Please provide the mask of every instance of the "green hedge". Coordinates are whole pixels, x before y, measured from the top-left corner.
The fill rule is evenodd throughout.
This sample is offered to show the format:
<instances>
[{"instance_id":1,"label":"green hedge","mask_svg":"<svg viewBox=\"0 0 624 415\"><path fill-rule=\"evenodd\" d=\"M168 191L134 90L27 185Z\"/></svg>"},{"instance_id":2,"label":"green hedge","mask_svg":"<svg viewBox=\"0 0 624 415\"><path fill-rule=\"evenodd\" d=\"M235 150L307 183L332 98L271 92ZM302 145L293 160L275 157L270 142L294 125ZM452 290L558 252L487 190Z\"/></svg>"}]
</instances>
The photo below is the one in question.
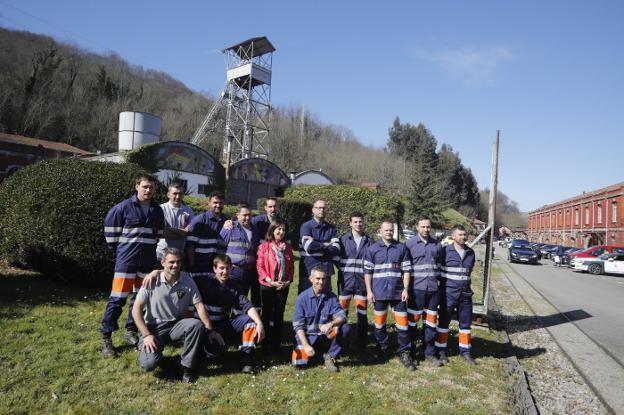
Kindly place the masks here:
<instances>
[{"instance_id":1,"label":"green hedge","mask_svg":"<svg viewBox=\"0 0 624 415\"><path fill-rule=\"evenodd\" d=\"M2 183L0 190L0 257L11 264L37 270L64 280L103 286L110 286L114 262L112 255L106 246L103 230L104 217L110 208L134 193L134 182L137 175L142 172L142 168L134 164L124 163L91 162L77 159L65 160L43 161L20 170ZM159 203L165 200L166 189L160 184L155 198Z\"/></svg>"},{"instance_id":2,"label":"green hedge","mask_svg":"<svg viewBox=\"0 0 624 415\"><path fill-rule=\"evenodd\" d=\"M184 202L188 207L192 209L195 215L198 215L203 213L209 209L209 197L202 197L184 196ZM222 214L227 218L235 219L236 215L236 206L232 205L224 205Z\"/></svg>"},{"instance_id":3,"label":"green hedge","mask_svg":"<svg viewBox=\"0 0 624 415\"><path fill-rule=\"evenodd\" d=\"M298 246L298 242L300 238L299 231L302 224L311 218L312 203L300 200L294 200L283 198L279 198L278 201L280 208L280 215L288 222L287 237L291 242L295 251Z\"/></svg>"},{"instance_id":4,"label":"green hedge","mask_svg":"<svg viewBox=\"0 0 624 415\"><path fill-rule=\"evenodd\" d=\"M336 226L341 234L348 229L351 211L359 211L364 213L366 230L369 235L374 236L382 221L388 219L400 224L403 222L404 206L398 197L386 192L373 190L365 187L346 185L302 185L288 188L285 193L286 199L306 201L311 204L318 199L323 199L327 201L329 207L326 220ZM311 210L308 210L307 218L311 218Z\"/></svg>"}]
</instances>

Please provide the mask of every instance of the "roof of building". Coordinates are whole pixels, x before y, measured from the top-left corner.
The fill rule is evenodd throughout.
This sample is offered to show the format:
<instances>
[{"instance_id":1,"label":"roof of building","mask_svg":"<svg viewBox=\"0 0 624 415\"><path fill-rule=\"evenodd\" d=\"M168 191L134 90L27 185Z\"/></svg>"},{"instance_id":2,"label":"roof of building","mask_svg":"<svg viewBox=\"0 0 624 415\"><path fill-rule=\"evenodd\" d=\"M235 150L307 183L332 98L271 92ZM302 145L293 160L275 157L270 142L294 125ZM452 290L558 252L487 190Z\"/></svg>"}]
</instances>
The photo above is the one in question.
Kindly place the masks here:
<instances>
[{"instance_id":1,"label":"roof of building","mask_svg":"<svg viewBox=\"0 0 624 415\"><path fill-rule=\"evenodd\" d=\"M223 52L231 50L238 54L238 55L242 57L246 57L245 55L252 53L252 57L259 56L268 53L273 52L276 50L267 37L263 36L261 37L255 37L248 39L244 41L223 49ZM240 48L246 49L242 54ZM249 49L253 44L253 51Z\"/></svg>"},{"instance_id":2,"label":"roof of building","mask_svg":"<svg viewBox=\"0 0 624 415\"><path fill-rule=\"evenodd\" d=\"M5 133L0 133L0 142L10 143L24 145L34 147L42 146L44 148L69 153L84 155L91 155L92 153L70 145L69 144L40 139Z\"/></svg>"},{"instance_id":3,"label":"roof of building","mask_svg":"<svg viewBox=\"0 0 624 415\"><path fill-rule=\"evenodd\" d=\"M602 188L588 192L583 193L564 200L546 205L531 211L528 213L530 214L541 211L558 206L566 204L570 204L575 201L589 198L606 193L619 190L620 189L624 189L624 181L619 183L615 184Z\"/></svg>"}]
</instances>

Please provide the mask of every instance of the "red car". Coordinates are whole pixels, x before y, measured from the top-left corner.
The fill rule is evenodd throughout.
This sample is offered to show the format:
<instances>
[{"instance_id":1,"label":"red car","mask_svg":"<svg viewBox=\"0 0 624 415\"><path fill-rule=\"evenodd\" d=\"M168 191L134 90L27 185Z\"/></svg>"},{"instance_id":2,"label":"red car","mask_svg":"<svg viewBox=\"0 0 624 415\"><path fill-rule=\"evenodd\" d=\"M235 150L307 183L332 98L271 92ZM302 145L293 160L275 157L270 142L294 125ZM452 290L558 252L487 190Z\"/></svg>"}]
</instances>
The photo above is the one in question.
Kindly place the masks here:
<instances>
[{"instance_id":1,"label":"red car","mask_svg":"<svg viewBox=\"0 0 624 415\"><path fill-rule=\"evenodd\" d=\"M605 245L597 245L585 249L580 251L574 252L569 254L570 260L570 266L574 267L577 262L582 263L583 259L591 258L595 258L605 253L624 253L624 247L613 246Z\"/></svg>"}]
</instances>

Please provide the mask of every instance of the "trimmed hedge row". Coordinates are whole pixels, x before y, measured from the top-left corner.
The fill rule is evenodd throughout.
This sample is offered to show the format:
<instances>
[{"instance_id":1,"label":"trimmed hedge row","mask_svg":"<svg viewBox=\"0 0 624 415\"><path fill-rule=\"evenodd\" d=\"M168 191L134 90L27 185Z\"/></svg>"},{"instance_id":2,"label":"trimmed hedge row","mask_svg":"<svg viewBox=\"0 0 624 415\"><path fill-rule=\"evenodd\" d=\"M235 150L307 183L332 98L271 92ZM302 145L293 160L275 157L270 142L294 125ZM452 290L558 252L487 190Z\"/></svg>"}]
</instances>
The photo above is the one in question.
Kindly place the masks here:
<instances>
[{"instance_id":1,"label":"trimmed hedge row","mask_svg":"<svg viewBox=\"0 0 624 415\"><path fill-rule=\"evenodd\" d=\"M209 209L209 197L202 197L184 196L184 202L188 207L192 209L195 215L201 214L205 212ZM227 218L235 219L236 215L236 206L232 205L224 205L223 209L222 214Z\"/></svg>"},{"instance_id":2,"label":"trimmed hedge row","mask_svg":"<svg viewBox=\"0 0 624 415\"><path fill-rule=\"evenodd\" d=\"M336 226L340 234L348 229L351 211L361 211L365 216L366 229L369 235L374 236L382 221L389 220L401 224L403 220L405 207L399 198L386 192L373 190L365 187L346 185L301 185L288 188L285 193L286 199L306 201L311 205L316 199L322 199L326 201L329 207L326 220ZM311 207L307 214L307 221L311 216Z\"/></svg>"},{"instance_id":3,"label":"trimmed hedge row","mask_svg":"<svg viewBox=\"0 0 624 415\"><path fill-rule=\"evenodd\" d=\"M14 265L37 270L64 280L103 286L109 286L113 271L113 258L106 245L103 233L103 226L105 215L111 207L133 194L135 178L144 170L135 164L125 163L92 162L75 159L45 161L23 168L2 183L0 187L0 258ZM160 185L154 197L161 204L165 199L166 188Z\"/></svg>"}]
</instances>

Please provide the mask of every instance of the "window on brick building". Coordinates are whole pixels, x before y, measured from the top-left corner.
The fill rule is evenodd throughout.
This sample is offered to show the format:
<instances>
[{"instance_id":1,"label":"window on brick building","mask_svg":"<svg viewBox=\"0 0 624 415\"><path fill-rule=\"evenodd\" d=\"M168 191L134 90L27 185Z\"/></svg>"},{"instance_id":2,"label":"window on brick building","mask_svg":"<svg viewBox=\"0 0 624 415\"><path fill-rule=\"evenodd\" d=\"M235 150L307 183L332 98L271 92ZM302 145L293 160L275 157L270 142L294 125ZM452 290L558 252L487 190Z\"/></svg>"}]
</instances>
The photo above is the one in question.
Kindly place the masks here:
<instances>
[{"instance_id":1,"label":"window on brick building","mask_svg":"<svg viewBox=\"0 0 624 415\"><path fill-rule=\"evenodd\" d=\"M615 223L617 222L617 214L618 216L617 209L617 202L612 202L612 222Z\"/></svg>"},{"instance_id":2,"label":"window on brick building","mask_svg":"<svg viewBox=\"0 0 624 415\"><path fill-rule=\"evenodd\" d=\"M602 223L602 204L599 203L597 206L597 223Z\"/></svg>"},{"instance_id":3,"label":"window on brick building","mask_svg":"<svg viewBox=\"0 0 624 415\"><path fill-rule=\"evenodd\" d=\"M579 223L579 210L577 207L575 210L575 225L578 225Z\"/></svg>"},{"instance_id":4,"label":"window on brick building","mask_svg":"<svg viewBox=\"0 0 624 415\"><path fill-rule=\"evenodd\" d=\"M585 207L585 224L588 225L589 225L590 221L590 212L589 207Z\"/></svg>"}]
</instances>

